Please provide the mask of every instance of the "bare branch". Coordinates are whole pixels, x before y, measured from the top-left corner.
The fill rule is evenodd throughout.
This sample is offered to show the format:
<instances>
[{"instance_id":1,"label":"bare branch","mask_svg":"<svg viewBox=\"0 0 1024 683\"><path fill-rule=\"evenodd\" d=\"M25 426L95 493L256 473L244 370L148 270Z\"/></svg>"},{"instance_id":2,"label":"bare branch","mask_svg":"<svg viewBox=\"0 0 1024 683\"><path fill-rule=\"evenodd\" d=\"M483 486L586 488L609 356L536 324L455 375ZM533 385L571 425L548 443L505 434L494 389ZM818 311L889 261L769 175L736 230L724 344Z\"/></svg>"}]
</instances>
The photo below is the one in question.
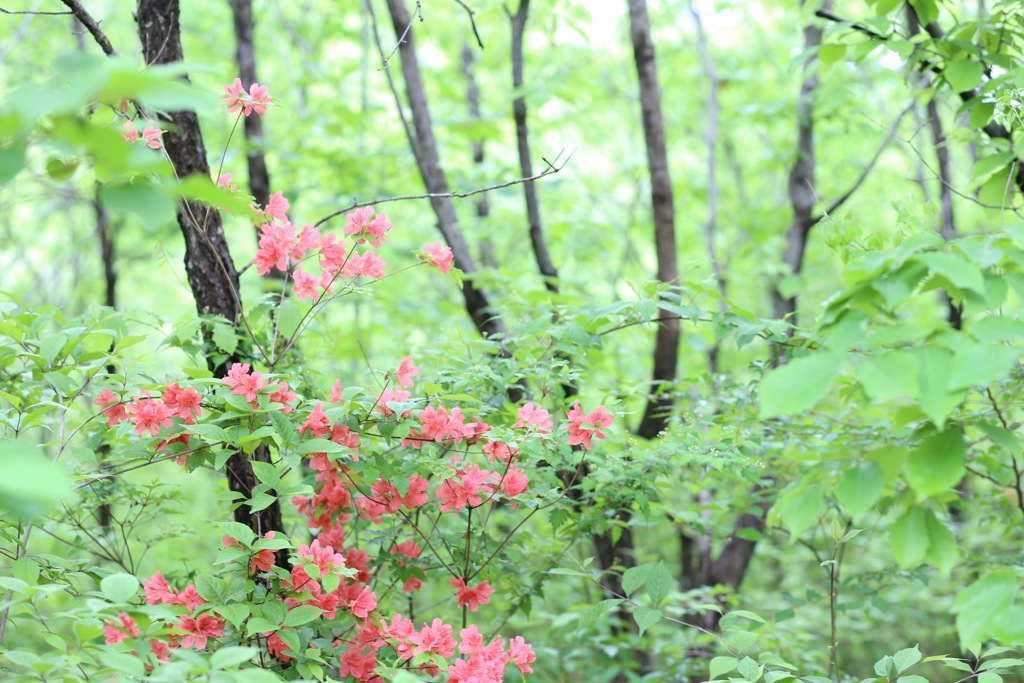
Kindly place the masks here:
<instances>
[{"instance_id":1,"label":"bare branch","mask_svg":"<svg viewBox=\"0 0 1024 683\"><path fill-rule=\"evenodd\" d=\"M484 49L484 45L478 31L474 18L475 12L461 0L455 0L455 2L461 6L468 14L472 29L478 45L482 49Z\"/></svg>"},{"instance_id":2,"label":"bare branch","mask_svg":"<svg viewBox=\"0 0 1024 683\"><path fill-rule=\"evenodd\" d=\"M90 33L106 55L113 56L117 54L116 51L103 31L95 20L81 4L78 0L61 0L71 11L74 15Z\"/></svg>"},{"instance_id":3,"label":"bare branch","mask_svg":"<svg viewBox=\"0 0 1024 683\"><path fill-rule=\"evenodd\" d=\"M386 197L368 201L356 202L335 211L322 218L313 225L317 227L340 215L356 208L399 201L451 198L464 198L524 183L529 183L559 172L565 168L574 153L570 153L559 165L558 163L564 151L564 149L552 162L548 162L548 168L541 172L529 177L519 178L498 184L463 192L423 193L425 194Z\"/></svg>"}]
</instances>

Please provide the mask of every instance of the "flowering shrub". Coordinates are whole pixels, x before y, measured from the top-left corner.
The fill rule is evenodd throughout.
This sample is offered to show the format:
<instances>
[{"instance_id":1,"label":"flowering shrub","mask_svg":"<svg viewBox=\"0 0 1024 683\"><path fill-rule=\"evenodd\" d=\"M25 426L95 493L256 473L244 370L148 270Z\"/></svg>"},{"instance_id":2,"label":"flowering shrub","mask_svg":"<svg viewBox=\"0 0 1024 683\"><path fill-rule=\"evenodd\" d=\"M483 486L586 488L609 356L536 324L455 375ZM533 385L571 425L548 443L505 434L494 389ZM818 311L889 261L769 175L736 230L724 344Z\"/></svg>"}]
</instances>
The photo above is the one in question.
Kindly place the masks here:
<instances>
[{"instance_id":1,"label":"flowering shrub","mask_svg":"<svg viewBox=\"0 0 1024 683\"><path fill-rule=\"evenodd\" d=\"M288 200L277 191L265 207L252 207L261 239L253 262L257 273L283 272L297 301L310 301L300 324L284 330L277 315L267 339L250 338L260 353L254 362L232 362L221 379L193 369L170 381L131 387L126 375L104 374L105 352L89 356L88 374L71 382L64 373L50 373L40 386L57 398L65 420L72 402L60 397L91 394L95 412L82 423L95 431L92 442L143 449L148 464L171 458L190 472L205 466L219 469L238 452L249 458L257 483L250 497L233 503L256 516L280 499L291 503L301 523L294 530L253 528L236 521L218 523L223 540L217 557L193 557L188 576L169 566L141 580L130 571L101 574L100 589L89 608L103 620L91 638L104 641L98 670L179 681L206 667L277 673L286 678L382 681L415 674L460 683L499 683L509 671L530 674L537 656L525 638L484 632L490 610L517 609L505 576L512 565L504 556L513 537L532 516L563 501L565 485L553 468L576 466L614 420L602 406L585 414L578 403L559 421L535 398L508 413L465 395L444 393L443 384L416 385L423 375L410 355L385 372L379 392L337 382L327 392L307 386L301 378L275 371L279 361L323 305L339 295L355 292L358 281L385 278L387 264L374 250L382 248L393 225L368 205L350 211L339 234L290 223ZM238 79L225 88L227 110L240 116L264 115L272 101L266 87L254 84L246 92ZM40 565L2 584L12 591L2 617L6 623L12 604L41 615L32 597ZM454 267L450 248L428 243L418 257L445 275ZM230 173L218 173L216 186L240 198ZM70 372L78 347L71 344L66 357L50 359ZM416 595L425 592L445 599L420 610ZM141 137L158 150L160 130L145 128ZM127 142L141 139L131 120L123 131ZM293 472L309 471L313 485L295 483ZM111 475L88 473L90 486ZM28 534L16 557L24 564Z\"/></svg>"}]
</instances>

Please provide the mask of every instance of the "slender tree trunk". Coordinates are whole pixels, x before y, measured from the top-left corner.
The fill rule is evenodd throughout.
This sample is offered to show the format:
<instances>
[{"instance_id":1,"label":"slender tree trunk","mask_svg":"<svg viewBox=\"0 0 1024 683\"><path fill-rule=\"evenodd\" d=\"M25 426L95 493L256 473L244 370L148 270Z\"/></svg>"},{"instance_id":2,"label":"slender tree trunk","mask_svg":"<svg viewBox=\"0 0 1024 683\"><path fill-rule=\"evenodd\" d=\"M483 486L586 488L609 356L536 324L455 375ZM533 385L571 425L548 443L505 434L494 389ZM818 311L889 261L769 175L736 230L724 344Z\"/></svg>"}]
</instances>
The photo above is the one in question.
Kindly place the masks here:
<instances>
[{"instance_id":1,"label":"slender tree trunk","mask_svg":"<svg viewBox=\"0 0 1024 683\"><path fill-rule=\"evenodd\" d=\"M482 118L480 104L480 91L475 75L475 62L472 48L468 42L464 42L461 51L462 62L461 66L463 74L467 81L467 89L466 94L470 117L473 121L480 122ZM484 236L479 239L478 246L481 263L485 268L497 268L497 263L494 252L494 246L488 237ZM490 217L490 210L488 193L482 193L474 203L476 215L481 225ZM482 140L473 140L471 144L473 163L482 169L485 161L485 148Z\"/></svg>"},{"instance_id":2,"label":"slender tree trunk","mask_svg":"<svg viewBox=\"0 0 1024 683\"><path fill-rule=\"evenodd\" d=\"M645 0L628 0L632 43L638 77L642 119L650 177L654 227L654 237L657 259L657 281L672 286L678 285L677 247L675 234L673 192L668 162L665 130L654 48ZM674 402L671 385L676 380L680 334L679 320L667 316L659 322L653 355L651 394L636 432L641 438L650 439L655 437L666 427Z\"/></svg>"},{"instance_id":3,"label":"slender tree trunk","mask_svg":"<svg viewBox=\"0 0 1024 683\"><path fill-rule=\"evenodd\" d=\"M541 221L539 204L536 187L531 181L523 184L531 243L536 261L547 290L552 293L558 293L558 273L548 250ZM523 38L529 10L529 0L520 0L517 12L509 15L512 27L511 53L513 78L513 88L520 89L524 86ZM513 112L516 129L518 154L521 176L525 178L534 176L530 155L529 136L525 96L521 95L513 100Z\"/></svg>"},{"instance_id":4,"label":"slender tree trunk","mask_svg":"<svg viewBox=\"0 0 1024 683\"><path fill-rule=\"evenodd\" d=\"M248 88L252 84L258 82L254 44L254 22L251 0L231 0L231 4L236 40L236 53L240 77L244 87ZM244 117L244 127L249 183L252 194L260 207L265 207L269 201L270 183L263 147L262 119L258 116Z\"/></svg>"},{"instance_id":5,"label":"slender tree trunk","mask_svg":"<svg viewBox=\"0 0 1024 683\"><path fill-rule=\"evenodd\" d=\"M415 137L409 140L428 194L443 195L450 192L446 177L441 165L415 46L415 33L404 0L387 0L401 58L401 66ZM446 196L432 196L430 201L438 220L438 227L454 256L454 263L465 275L462 287L466 308L478 330L485 336L504 336L506 329L498 313L493 309L486 293L473 282L473 275L478 271L459 226L453 200Z\"/></svg>"},{"instance_id":6,"label":"slender tree trunk","mask_svg":"<svg viewBox=\"0 0 1024 683\"><path fill-rule=\"evenodd\" d=\"M817 196L815 184L814 101L818 82L816 57L809 57L803 66L801 86L797 104L797 149L796 158L790 171L788 187L793 216L787 233L783 261L790 275L798 276L802 271L809 232L815 223L813 211ZM787 319L795 326L797 322L796 314L797 300L795 295L785 295L779 288L779 283L774 283L772 293L774 318ZM822 29L810 20L803 30L805 52L813 51L820 47L822 39ZM832 0L824 0L821 10L831 11ZM801 0L801 8L806 4L806 0Z\"/></svg>"},{"instance_id":7,"label":"slender tree trunk","mask_svg":"<svg viewBox=\"0 0 1024 683\"><path fill-rule=\"evenodd\" d=\"M199 313L220 315L236 325L241 311L238 275L227 245L219 212L206 206L191 202L181 202L178 211L178 222L185 241L185 267L187 276ZM136 16L146 64L167 64L183 60L179 20L180 12L178 0L138 0ZM198 119L193 112L171 112L162 118L172 126L163 137L167 153L179 177L197 174L209 176L210 171ZM247 455L239 451L233 454L226 463L226 472L230 489L249 499L258 483ZM280 503L276 501L262 511L254 512L241 505L234 510L235 521L246 524L260 535L272 530L283 531ZM234 359L229 359L222 365L210 367L216 376L223 377ZM265 460L269 457L265 449L257 449L252 457ZM287 565L288 557L284 550L277 555L278 564Z\"/></svg>"}]
</instances>

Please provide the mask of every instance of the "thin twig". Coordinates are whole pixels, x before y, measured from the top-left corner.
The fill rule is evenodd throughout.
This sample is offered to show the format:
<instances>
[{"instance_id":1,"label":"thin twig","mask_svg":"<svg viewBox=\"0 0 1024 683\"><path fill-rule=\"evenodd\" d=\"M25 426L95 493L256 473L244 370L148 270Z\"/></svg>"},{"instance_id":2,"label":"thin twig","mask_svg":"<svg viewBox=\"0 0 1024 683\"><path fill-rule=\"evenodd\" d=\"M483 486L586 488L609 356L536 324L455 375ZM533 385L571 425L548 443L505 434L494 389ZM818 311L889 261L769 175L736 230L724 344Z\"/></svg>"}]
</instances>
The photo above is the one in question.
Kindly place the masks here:
<instances>
[{"instance_id":1,"label":"thin twig","mask_svg":"<svg viewBox=\"0 0 1024 683\"><path fill-rule=\"evenodd\" d=\"M390 67L390 61L403 43L412 27L413 22L418 16L422 22L421 5L420 0L416 0L416 5L409 22L401 36L399 38L395 46L389 54L383 58L383 65L380 70L388 70ZM372 14L372 6L371 11Z\"/></svg>"},{"instance_id":2,"label":"thin twig","mask_svg":"<svg viewBox=\"0 0 1024 683\"><path fill-rule=\"evenodd\" d=\"M468 14L472 29L478 45L482 49L484 49L484 45L478 31L474 18L475 12L461 0L455 0L455 2L461 6Z\"/></svg>"},{"instance_id":3,"label":"thin twig","mask_svg":"<svg viewBox=\"0 0 1024 683\"><path fill-rule=\"evenodd\" d=\"M564 150L555 157L554 163L544 160L549 165L547 169L530 177L520 178L494 185L463 192L429 193L414 195L396 196L361 202L357 202L333 212L313 224L317 227L344 213L361 207L400 201L442 198L463 198L520 184L535 181L563 170L571 158L574 152L570 152L560 165L556 165L564 152Z\"/></svg>"},{"instance_id":4,"label":"thin twig","mask_svg":"<svg viewBox=\"0 0 1024 683\"><path fill-rule=\"evenodd\" d=\"M52 16L73 14L73 12L67 11L54 12L40 11L34 11L30 10L24 11L17 11L0 8L0 13L11 15L45 15Z\"/></svg>"}]
</instances>

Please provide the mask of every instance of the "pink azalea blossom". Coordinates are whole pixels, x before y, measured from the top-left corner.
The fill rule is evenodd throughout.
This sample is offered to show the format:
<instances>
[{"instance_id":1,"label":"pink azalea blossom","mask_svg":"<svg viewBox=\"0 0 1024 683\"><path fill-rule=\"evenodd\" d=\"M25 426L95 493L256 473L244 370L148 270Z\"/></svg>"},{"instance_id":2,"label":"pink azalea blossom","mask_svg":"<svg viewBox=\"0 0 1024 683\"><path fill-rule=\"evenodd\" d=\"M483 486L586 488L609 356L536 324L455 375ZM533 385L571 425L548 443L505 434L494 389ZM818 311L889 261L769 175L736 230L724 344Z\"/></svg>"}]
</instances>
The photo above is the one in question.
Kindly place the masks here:
<instances>
[{"instance_id":1,"label":"pink azalea blossom","mask_svg":"<svg viewBox=\"0 0 1024 683\"><path fill-rule=\"evenodd\" d=\"M420 256L421 260L431 266L435 267L443 274L449 273L453 266L453 254L450 248L439 243L431 243L423 246Z\"/></svg>"}]
</instances>

